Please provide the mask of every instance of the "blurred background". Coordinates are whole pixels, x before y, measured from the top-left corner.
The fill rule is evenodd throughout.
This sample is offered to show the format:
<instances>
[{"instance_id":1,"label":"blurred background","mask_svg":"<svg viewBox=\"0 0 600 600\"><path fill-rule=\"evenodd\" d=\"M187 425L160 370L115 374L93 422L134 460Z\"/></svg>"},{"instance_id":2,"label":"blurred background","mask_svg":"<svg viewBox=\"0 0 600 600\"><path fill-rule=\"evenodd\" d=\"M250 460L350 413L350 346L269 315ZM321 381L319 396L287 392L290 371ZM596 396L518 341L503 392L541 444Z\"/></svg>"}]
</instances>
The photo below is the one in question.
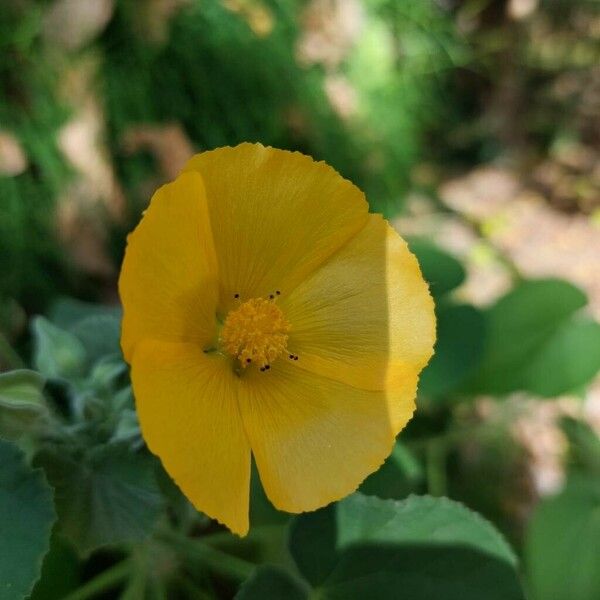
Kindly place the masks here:
<instances>
[{"instance_id":1,"label":"blurred background","mask_svg":"<svg viewBox=\"0 0 600 600\"><path fill-rule=\"evenodd\" d=\"M386 483L389 497L401 497L414 490L455 497L490 518L521 551L531 543L526 532L539 500L560 492L572 474L600 479L600 333L596 322L600 317L600 2L596 0L2 0L0 15L0 371L27 365L32 348L29 324L32 315L46 314L64 297L109 305L117 304L116 281L126 238L158 185L174 178L191 153L248 140L301 151L326 161L365 191L373 212L382 212L409 241L420 259L438 304L439 351L421 383L418 416L403 435L411 454L396 454L401 473ZM365 486L378 490L391 467Z\"/></svg>"}]
</instances>

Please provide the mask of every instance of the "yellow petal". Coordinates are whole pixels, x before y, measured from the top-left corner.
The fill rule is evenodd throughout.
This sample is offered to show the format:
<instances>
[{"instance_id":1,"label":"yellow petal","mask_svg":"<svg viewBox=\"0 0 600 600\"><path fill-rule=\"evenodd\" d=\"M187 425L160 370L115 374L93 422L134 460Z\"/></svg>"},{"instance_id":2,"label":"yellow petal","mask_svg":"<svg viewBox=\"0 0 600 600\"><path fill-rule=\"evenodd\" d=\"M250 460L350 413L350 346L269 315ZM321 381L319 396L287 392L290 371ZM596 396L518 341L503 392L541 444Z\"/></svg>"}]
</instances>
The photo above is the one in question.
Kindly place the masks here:
<instances>
[{"instance_id":1,"label":"yellow petal","mask_svg":"<svg viewBox=\"0 0 600 600\"><path fill-rule=\"evenodd\" d=\"M275 506L281 510L296 512L313 510L345 496L355 490L365 477L376 470L390 453L397 434L413 414L417 377L405 378L403 387L391 393L363 390L314 374L297 367L295 363L277 361L267 375L255 370L246 374L241 383L240 404L243 420L265 491Z\"/></svg>"},{"instance_id":2,"label":"yellow petal","mask_svg":"<svg viewBox=\"0 0 600 600\"><path fill-rule=\"evenodd\" d=\"M136 346L132 366L132 381L141 428L149 449L161 459L166 470L197 509L218 520L239 535L245 535L248 529L250 466L250 448L241 420L236 391L237 378L233 373L228 362L213 354L206 354L195 344L142 341Z\"/></svg>"},{"instance_id":3,"label":"yellow petal","mask_svg":"<svg viewBox=\"0 0 600 600\"><path fill-rule=\"evenodd\" d=\"M191 159L185 170L196 170L201 173L206 187L214 239L219 263L221 298L220 310L224 313L232 306L233 295L239 293L242 300L271 294L278 290L285 296L309 273L330 256L363 226L367 218L367 204L362 192L325 163L317 162L304 155L253 144L245 143L233 148L223 148L198 155Z\"/></svg>"},{"instance_id":4,"label":"yellow petal","mask_svg":"<svg viewBox=\"0 0 600 600\"><path fill-rule=\"evenodd\" d=\"M215 312L218 292L216 260L203 182L198 173L188 173L180 176L176 181L160 188L155 194L142 220L129 238L119 282L119 289L124 311L122 337L121 343L126 360L130 361L135 344L146 337L171 341L194 341L203 345L211 341L215 331Z\"/></svg>"},{"instance_id":5,"label":"yellow petal","mask_svg":"<svg viewBox=\"0 0 600 600\"><path fill-rule=\"evenodd\" d=\"M404 386L404 378L413 379L427 363L432 354L435 337L434 305L416 259L409 251L405 242L379 215L370 215L367 225L347 244L292 292L289 297L282 298L280 306L291 325L288 349L300 357L296 364L302 368L364 389L381 390L392 387Z\"/></svg>"}]
</instances>

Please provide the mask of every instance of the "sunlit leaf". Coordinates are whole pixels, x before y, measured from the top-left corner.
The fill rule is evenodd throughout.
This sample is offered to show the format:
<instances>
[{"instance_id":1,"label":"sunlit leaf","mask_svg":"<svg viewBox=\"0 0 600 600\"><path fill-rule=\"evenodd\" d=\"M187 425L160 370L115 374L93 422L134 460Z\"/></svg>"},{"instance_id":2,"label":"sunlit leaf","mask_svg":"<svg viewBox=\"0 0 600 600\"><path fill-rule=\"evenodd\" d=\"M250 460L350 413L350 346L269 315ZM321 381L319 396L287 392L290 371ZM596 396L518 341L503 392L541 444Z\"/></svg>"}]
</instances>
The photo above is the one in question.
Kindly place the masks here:
<instances>
[{"instance_id":1,"label":"sunlit leaf","mask_svg":"<svg viewBox=\"0 0 600 600\"><path fill-rule=\"evenodd\" d=\"M540 376L546 377L548 369L552 367L565 344L579 344L582 348L590 343L589 331L572 333L569 328L580 329L571 320L572 315L586 304L586 297L579 289L564 281L549 279L523 282L501 299L487 311L487 339L483 363L469 389L484 393L501 394L522 389L548 394L565 392L574 383L581 384L589 372L589 364L585 361L585 367L572 376L569 372L563 373L556 371L554 379L550 377L548 386L539 380Z\"/></svg>"},{"instance_id":2,"label":"sunlit leaf","mask_svg":"<svg viewBox=\"0 0 600 600\"><path fill-rule=\"evenodd\" d=\"M556 396L576 389L588 383L600 370L600 323L583 319L566 323L555 332L531 359L523 365L521 388L546 397Z\"/></svg>"},{"instance_id":3,"label":"sunlit leaf","mask_svg":"<svg viewBox=\"0 0 600 600\"><path fill-rule=\"evenodd\" d=\"M294 521L290 541L291 550L299 569L323 598L361 598L386 599L403 596L412 600L438 599L442 600L520 600L524 597L518 581L515 555L501 536L487 521L458 503L442 498L410 496L406 501L384 500L357 494L317 512L301 515Z\"/></svg>"}]
</instances>

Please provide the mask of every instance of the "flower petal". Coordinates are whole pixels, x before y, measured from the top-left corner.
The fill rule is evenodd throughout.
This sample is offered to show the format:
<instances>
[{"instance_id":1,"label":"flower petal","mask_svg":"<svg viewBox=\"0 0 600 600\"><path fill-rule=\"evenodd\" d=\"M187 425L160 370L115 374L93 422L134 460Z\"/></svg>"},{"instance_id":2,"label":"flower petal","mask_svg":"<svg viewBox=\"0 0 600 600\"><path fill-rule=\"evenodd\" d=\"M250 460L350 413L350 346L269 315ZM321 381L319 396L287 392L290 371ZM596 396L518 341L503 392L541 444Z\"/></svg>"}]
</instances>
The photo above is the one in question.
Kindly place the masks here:
<instances>
[{"instance_id":1,"label":"flower petal","mask_svg":"<svg viewBox=\"0 0 600 600\"><path fill-rule=\"evenodd\" d=\"M137 409L144 438L150 450L160 457L166 470L197 509L220 521L238 535L246 535L249 524L250 448L242 423L238 404L236 387L238 382L228 363L219 356L205 353L198 345L144 340L137 345L133 356L132 377Z\"/></svg>"},{"instance_id":2,"label":"flower petal","mask_svg":"<svg viewBox=\"0 0 600 600\"><path fill-rule=\"evenodd\" d=\"M390 453L397 433L402 429L413 414L417 377L405 378L402 387L391 393L363 390L300 369L295 364L277 361L267 375L256 371L247 373L242 380L240 402L242 417L264 488L269 498L278 509L293 512L313 510L345 496L355 490L365 477L376 470Z\"/></svg>"},{"instance_id":3,"label":"flower petal","mask_svg":"<svg viewBox=\"0 0 600 600\"><path fill-rule=\"evenodd\" d=\"M160 188L155 194L143 218L129 238L119 281L119 290L124 309L122 337L121 343L126 360L131 361L135 344L146 337L173 341L193 341L203 344L210 343L215 333L215 314L218 290L217 281L217 266L203 182L198 173L186 173L173 182Z\"/></svg>"},{"instance_id":4,"label":"flower petal","mask_svg":"<svg viewBox=\"0 0 600 600\"><path fill-rule=\"evenodd\" d=\"M268 295L278 290L284 295L294 288L304 277L330 256L363 226L367 218L367 203L361 191L326 164L299 153L280 150L256 144L245 143L233 148L223 148L197 155L186 165L186 170L195 170L201 173L206 187L215 245L219 262L220 282L222 295L220 309L224 314L231 306L233 295L239 293L242 300Z\"/></svg>"},{"instance_id":5,"label":"flower petal","mask_svg":"<svg viewBox=\"0 0 600 600\"><path fill-rule=\"evenodd\" d=\"M435 324L434 305L416 259L400 236L378 215L370 215L367 225L326 263L303 282L287 297L281 299L281 307L292 327L288 344L289 350L299 356L298 367L365 389L380 390L404 385L404 378L414 378L427 363L432 354L435 340Z\"/></svg>"}]
</instances>

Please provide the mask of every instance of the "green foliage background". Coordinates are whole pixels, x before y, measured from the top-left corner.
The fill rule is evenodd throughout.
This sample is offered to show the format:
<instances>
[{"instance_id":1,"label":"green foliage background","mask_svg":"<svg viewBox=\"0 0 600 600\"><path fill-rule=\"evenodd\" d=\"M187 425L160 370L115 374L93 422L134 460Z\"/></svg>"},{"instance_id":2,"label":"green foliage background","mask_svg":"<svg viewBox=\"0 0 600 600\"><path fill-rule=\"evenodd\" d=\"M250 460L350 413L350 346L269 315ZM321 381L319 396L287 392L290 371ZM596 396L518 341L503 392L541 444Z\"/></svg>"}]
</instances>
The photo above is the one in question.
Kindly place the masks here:
<instances>
[{"instance_id":1,"label":"green foliage background","mask_svg":"<svg viewBox=\"0 0 600 600\"><path fill-rule=\"evenodd\" d=\"M288 0L123 0L70 3L60 0L3 0L0 21L0 599L156 598L345 598L596 600L599 596L600 439L580 413L561 419L566 484L556 495L540 499L531 486L531 459L510 433L516 419L515 394L549 404L565 393L581 401L600 368L600 325L589 316L586 293L560 278L526 279L510 263L511 289L484 308L468 303L459 292L467 276L464 264L421 235L409 239L435 298L438 333L436 354L421 379L417 414L399 438L390 459L351 496L316 512L293 517L271 507L254 472L249 537L238 539L192 508L146 448L139 431L128 373L119 350L120 311L114 287L126 237L157 185L172 177L179 155L249 140L300 151L326 161L366 191L372 210L393 218L404 215L410 194L426 195L440 212L451 212L436 193L443 179L491 161L516 165L525 180L530 167L569 143L598 148L600 128L594 97L600 48L598 1L370 0L347 2ZM546 190L547 199L560 210L596 217L600 202L597 174L577 170L567 191ZM65 149L65 127L78 122L93 140L92 161L76 163ZM484 397L500 418L481 416ZM476 223L468 223L479 237L486 235Z\"/></svg>"}]
</instances>

